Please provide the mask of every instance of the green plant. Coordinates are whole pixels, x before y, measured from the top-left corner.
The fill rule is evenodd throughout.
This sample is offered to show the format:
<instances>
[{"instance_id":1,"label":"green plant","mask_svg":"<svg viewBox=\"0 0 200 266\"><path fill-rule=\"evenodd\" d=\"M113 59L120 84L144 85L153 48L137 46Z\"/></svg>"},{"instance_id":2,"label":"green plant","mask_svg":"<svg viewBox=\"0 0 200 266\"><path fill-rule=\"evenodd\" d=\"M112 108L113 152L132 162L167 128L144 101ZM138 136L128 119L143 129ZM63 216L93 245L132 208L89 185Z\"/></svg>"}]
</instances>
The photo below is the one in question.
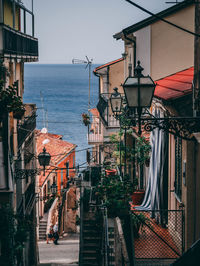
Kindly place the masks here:
<instances>
[{"instance_id":1,"label":"green plant","mask_svg":"<svg viewBox=\"0 0 200 266\"><path fill-rule=\"evenodd\" d=\"M8 72L2 61L0 61L0 112L1 114L7 112L14 112L25 111L24 105L23 104L22 99L19 95L18 97L18 86L17 82L13 83L13 85L6 88L5 89L6 77L8 76Z\"/></svg>"},{"instance_id":2,"label":"green plant","mask_svg":"<svg viewBox=\"0 0 200 266\"><path fill-rule=\"evenodd\" d=\"M107 207L108 211L108 215L114 217L118 216L123 215L128 212L129 208L129 202L131 198L132 197L130 197L134 190L135 189L133 184L130 180L129 176L126 175L122 181L120 177L116 175L114 176L103 176L101 182L97 185L95 189L95 193L99 200L103 200L105 206Z\"/></svg>"},{"instance_id":3,"label":"green plant","mask_svg":"<svg viewBox=\"0 0 200 266\"><path fill-rule=\"evenodd\" d=\"M138 163L143 164L145 163L145 161L150 159L150 156L151 146L148 140L147 141L145 137L140 137L136 140L135 151L135 156L137 159Z\"/></svg>"},{"instance_id":4,"label":"green plant","mask_svg":"<svg viewBox=\"0 0 200 266\"><path fill-rule=\"evenodd\" d=\"M144 226L146 225L151 228L152 228L150 217L149 219L145 214L141 213L137 213L133 212L135 213L131 213L131 217L133 229L133 233L135 238L138 238L140 234L140 233L144 232Z\"/></svg>"},{"instance_id":5,"label":"green plant","mask_svg":"<svg viewBox=\"0 0 200 266\"><path fill-rule=\"evenodd\" d=\"M124 143L121 140L121 144L120 141L122 134L123 136L123 131L118 132L120 133L113 134L110 136L110 140L113 145L113 151L112 156L115 158L118 166L120 163L120 153L121 155L121 163L123 165L125 157L125 148L126 150L126 158L128 161L135 160L140 164L144 164L146 161L150 159L150 156L151 146L148 140L144 137L140 137L136 139L136 143L134 148L129 147L125 147ZM129 132L129 134L130 134L132 130L130 129L127 133Z\"/></svg>"},{"instance_id":6,"label":"green plant","mask_svg":"<svg viewBox=\"0 0 200 266\"><path fill-rule=\"evenodd\" d=\"M90 118L88 114L84 113L82 113L82 120L84 125L87 126L90 124Z\"/></svg>"},{"instance_id":7,"label":"green plant","mask_svg":"<svg viewBox=\"0 0 200 266\"><path fill-rule=\"evenodd\" d=\"M19 264L22 257L23 248L33 224L33 223L28 216L24 217L24 216L15 215L11 206L7 204L6 205L2 205L0 209L0 237L2 245L2 250L7 251L7 259L5 256L3 259L3 265L13 265L14 258L16 258Z\"/></svg>"}]
</instances>

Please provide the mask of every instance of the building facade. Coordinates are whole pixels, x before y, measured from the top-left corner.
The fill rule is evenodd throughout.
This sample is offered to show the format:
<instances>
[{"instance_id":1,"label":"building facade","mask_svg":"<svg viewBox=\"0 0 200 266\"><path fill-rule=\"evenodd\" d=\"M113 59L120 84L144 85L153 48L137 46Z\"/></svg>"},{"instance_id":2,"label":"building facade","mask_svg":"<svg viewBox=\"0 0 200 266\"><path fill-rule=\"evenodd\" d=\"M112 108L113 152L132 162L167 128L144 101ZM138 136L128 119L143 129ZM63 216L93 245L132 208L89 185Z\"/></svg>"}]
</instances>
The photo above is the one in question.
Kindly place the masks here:
<instances>
[{"instance_id":1,"label":"building facade","mask_svg":"<svg viewBox=\"0 0 200 266\"><path fill-rule=\"evenodd\" d=\"M15 265L18 263L21 265L37 265L36 239L35 214L35 177L36 173L35 148L34 131L36 124L36 106L33 104L27 104L23 103L24 82L24 64L27 62L34 62L38 60L38 41L34 36L34 15L32 10L28 10L20 1L0 1L0 46L1 68L1 95L0 104L2 108L0 122L1 133L0 142L0 197L1 211L6 212L10 219L7 225L9 230L14 232L8 236L6 242L2 237L1 241L0 264L5 265ZM32 17L31 25L27 25L26 18L28 14ZM26 237L22 238L16 237L24 229ZM5 99L5 90L9 93L7 105ZM18 215L16 221L18 227L14 227L14 215ZM29 221L23 229L21 226L24 220ZM28 28L32 28L30 34L28 34Z\"/></svg>"}]
</instances>

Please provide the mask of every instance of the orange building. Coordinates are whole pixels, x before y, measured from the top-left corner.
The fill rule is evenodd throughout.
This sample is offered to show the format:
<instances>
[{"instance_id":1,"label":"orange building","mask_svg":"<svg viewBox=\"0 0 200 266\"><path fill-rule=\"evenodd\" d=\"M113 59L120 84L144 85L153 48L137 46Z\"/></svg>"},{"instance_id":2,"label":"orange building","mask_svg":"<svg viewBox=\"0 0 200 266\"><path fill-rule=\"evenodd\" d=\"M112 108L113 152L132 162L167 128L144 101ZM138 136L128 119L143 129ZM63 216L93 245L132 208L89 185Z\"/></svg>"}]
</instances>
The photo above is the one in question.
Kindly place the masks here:
<instances>
[{"instance_id":1,"label":"orange building","mask_svg":"<svg viewBox=\"0 0 200 266\"><path fill-rule=\"evenodd\" d=\"M50 165L45 169L45 176L43 170L38 177L37 184L38 192L40 196L41 201L40 202L39 211L39 215L41 218L44 214L44 206L45 202L51 195L51 185L55 182L57 186L57 195L61 195L67 187L67 181L70 179L75 177L75 149L77 145L67 142L62 139L62 135L58 135L49 133L41 133L44 131L36 130L36 147L37 155L42 152L45 146L46 151L51 155Z\"/></svg>"}]
</instances>

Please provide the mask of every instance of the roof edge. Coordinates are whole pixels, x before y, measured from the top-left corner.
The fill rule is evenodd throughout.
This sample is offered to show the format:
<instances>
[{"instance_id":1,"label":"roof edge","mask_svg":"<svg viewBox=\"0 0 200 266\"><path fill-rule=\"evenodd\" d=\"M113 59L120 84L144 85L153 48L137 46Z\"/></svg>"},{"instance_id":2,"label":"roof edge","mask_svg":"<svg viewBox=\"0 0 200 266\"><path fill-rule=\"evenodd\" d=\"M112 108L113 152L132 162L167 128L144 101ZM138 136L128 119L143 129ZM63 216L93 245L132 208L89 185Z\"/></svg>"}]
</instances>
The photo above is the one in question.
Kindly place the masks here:
<instances>
[{"instance_id":1,"label":"roof edge","mask_svg":"<svg viewBox=\"0 0 200 266\"><path fill-rule=\"evenodd\" d=\"M155 17L155 16L151 16L147 18L132 25L113 35L113 39L114 37L117 41L118 40L122 38L124 34L128 34L127 35L135 32L136 31L141 29L159 20L160 19ZM186 0L182 2L179 2L181 3L175 5L160 12L155 14L155 15L160 17L163 18L176 12L184 8L193 4L195 3L191 0Z\"/></svg>"},{"instance_id":2,"label":"roof edge","mask_svg":"<svg viewBox=\"0 0 200 266\"><path fill-rule=\"evenodd\" d=\"M122 61L124 60L124 58L121 58L117 59L108 63L105 64L98 67L93 70L93 73L95 73L99 70L105 67L107 67Z\"/></svg>"}]
</instances>

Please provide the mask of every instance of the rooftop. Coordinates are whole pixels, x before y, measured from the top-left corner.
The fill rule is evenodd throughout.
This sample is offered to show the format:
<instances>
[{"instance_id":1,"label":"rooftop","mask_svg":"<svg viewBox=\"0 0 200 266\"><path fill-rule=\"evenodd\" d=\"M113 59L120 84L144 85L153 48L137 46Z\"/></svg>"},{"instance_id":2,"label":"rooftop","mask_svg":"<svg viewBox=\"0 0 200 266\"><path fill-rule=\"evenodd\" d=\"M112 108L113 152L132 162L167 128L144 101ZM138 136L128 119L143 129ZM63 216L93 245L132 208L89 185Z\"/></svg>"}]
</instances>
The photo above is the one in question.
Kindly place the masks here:
<instances>
[{"instance_id":1,"label":"rooftop","mask_svg":"<svg viewBox=\"0 0 200 266\"><path fill-rule=\"evenodd\" d=\"M137 31L159 20L159 18L164 18L188 6L192 5L194 1L190 0L186 0L186 1L181 2L173 6L158 13L154 16L153 15L143 20L128 27L119 32L112 36L117 40L121 39L124 35L128 35Z\"/></svg>"},{"instance_id":2,"label":"rooftop","mask_svg":"<svg viewBox=\"0 0 200 266\"><path fill-rule=\"evenodd\" d=\"M100 66L94 69L93 72L95 73L99 70L101 69L112 65L122 61L124 60L124 58L120 58L120 59L115 60Z\"/></svg>"},{"instance_id":3,"label":"rooftop","mask_svg":"<svg viewBox=\"0 0 200 266\"><path fill-rule=\"evenodd\" d=\"M68 142L64 140L62 140L62 135L53 134L49 133L43 133L39 130L36 130L36 151L37 155L41 152L42 152L44 147L45 147L47 152L51 155L51 160L50 165L51 166L47 167L47 170L44 177L42 172L39 179L40 181L40 185L41 185L52 170L55 169L55 166L58 166L60 161L66 157L69 153L75 149L77 145ZM47 142L45 143L47 144L43 144L43 141Z\"/></svg>"}]
</instances>

